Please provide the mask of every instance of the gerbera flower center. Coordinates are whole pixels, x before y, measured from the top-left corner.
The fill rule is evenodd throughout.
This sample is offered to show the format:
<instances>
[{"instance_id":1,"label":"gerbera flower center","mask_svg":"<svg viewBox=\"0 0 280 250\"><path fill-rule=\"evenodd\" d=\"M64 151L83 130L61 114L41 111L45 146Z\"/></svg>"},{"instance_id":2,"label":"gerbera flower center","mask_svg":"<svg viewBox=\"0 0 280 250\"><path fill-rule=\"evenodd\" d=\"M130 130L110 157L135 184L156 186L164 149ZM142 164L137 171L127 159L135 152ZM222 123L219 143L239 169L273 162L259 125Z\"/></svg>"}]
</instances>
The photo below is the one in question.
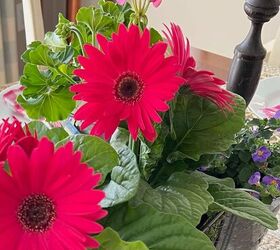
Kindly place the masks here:
<instances>
[{"instance_id":1,"label":"gerbera flower center","mask_svg":"<svg viewBox=\"0 0 280 250\"><path fill-rule=\"evenodd\" d=\"M116 99L127 104L133 104L138 101L139 101L142 96L144 88L144 84L142 80L137 73L133 72L126 72L122 74L117 78L116 83L114 87L114 95Z\"/></svg>"},{"instance_id":2,"label":"gerbera flower center","mask_svg":"<svg viewBox=\"0 0 280 250\"><path fill-rule=\"evenodd\" d=\"M56 211L54 202L47 196L43 194L35 194L29 196L25 198L18 208L17 215L18 219L25 229L29 231L36 232L44 232L48 230L52 225L56 217Z\"/></svg>"}]
</instances>

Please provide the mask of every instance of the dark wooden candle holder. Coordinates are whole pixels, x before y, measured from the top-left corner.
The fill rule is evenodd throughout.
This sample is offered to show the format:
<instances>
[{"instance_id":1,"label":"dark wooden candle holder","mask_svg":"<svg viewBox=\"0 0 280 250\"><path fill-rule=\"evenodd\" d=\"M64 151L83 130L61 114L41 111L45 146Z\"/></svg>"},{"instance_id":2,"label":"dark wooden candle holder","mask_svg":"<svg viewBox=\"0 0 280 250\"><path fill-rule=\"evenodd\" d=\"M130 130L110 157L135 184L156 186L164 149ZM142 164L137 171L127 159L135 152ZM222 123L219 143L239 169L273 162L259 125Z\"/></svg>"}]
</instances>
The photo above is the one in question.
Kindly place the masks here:
<instances>
[{"instance_id":1,"label":"dark wooden candle holder","mask_svg":"<svg viewBox=\"0 0 280 250\"><path fill-rule=\"evenodd\" d=\"M266 51L262 44L261 37L262 28L264 23L267 22L278 13L280 4L279 0L246 0L244 7L245 11L252 23L251 28L247 36L244 41L235 48L235 53L231 67L228 80L227 89L242 96L246 101L247 105L249 104L257 88L261 73L263 62L266 55Z\"/></svg>"}]
</instances>

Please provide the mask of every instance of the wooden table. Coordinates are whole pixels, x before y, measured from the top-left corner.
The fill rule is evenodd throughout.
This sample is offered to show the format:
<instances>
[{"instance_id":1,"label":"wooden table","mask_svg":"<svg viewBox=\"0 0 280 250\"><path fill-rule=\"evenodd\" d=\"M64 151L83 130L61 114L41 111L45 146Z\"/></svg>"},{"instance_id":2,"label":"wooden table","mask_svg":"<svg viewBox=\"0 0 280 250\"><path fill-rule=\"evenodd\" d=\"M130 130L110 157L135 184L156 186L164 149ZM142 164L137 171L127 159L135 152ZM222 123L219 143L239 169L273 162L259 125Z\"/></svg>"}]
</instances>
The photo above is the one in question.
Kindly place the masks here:
<instances>
[{"instance_id":1,"label":"wooden table","mask_svg":"<svg viewBox=\"0 0 280 250\"><path fill-rule=\"evenodd\" d=\"M212 71L218 77L226 81L228 76L231 63L232 59L223 56L210 52L200 49L195 48L191 48L191 53L192 55L195 59L197 63L197 68L200 69Z\"/></svg>"}]
</instances>

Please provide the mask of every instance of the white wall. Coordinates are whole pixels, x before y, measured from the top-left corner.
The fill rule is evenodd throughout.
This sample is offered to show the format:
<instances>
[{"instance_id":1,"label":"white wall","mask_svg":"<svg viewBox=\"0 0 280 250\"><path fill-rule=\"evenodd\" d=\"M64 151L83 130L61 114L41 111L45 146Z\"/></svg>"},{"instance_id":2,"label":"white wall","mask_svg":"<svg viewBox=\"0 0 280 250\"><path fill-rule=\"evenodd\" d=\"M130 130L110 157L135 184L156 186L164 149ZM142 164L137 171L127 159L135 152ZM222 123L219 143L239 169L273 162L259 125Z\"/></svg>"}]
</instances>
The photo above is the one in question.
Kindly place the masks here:
<instances>
[{"instance_id":1,"label":"white wall","mask_svg":"<svg viewBox=\"0 0 280 250\"><path fill-rule=\"evenodd\" d=\"M149 15L150 25L160 30L164 29L162 23L176 22L177 24L181 25L186 35L190 39L192 46L214 52L232 58L234 47L244 39L250 27L250 23L243 9L244 0L163 0L162 5L158 8L150 8ZM278 16L273 18L268 24L265 24L263 35L263 41L265 43L274 38L277 30L280 25L280 13Z\"/></svg>"}]
</instances>

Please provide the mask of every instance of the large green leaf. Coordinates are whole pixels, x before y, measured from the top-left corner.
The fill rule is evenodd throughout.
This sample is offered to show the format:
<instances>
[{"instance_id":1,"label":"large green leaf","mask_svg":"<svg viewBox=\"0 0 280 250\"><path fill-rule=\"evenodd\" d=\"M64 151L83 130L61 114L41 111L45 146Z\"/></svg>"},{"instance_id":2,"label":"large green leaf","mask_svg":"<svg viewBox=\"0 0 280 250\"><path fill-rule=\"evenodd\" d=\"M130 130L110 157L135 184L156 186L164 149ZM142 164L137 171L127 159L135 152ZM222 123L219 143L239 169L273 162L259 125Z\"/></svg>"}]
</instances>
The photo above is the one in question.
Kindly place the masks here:
<instances>
[{"instance_id":1,"label":"large green leaf","mask_svg":"<svg viewBox=\"0 0 280 250\"><path fill-rule=\"evenodd\" d=\"M105 191L106 195L105 199L102 200L101 205L103 207L111 207L129 200L135 195L138 189L140 178L140 173L138 169L136 157L134 153L125 145L120 143L113 143L112 145L117 152L120 158L120 162L119 166L114 167L111 174L111 179L109 183L103 187L104 192Z\"/></svg>"},{"instance_id":2,"label":"large green leaf","mask_svg":"<svg viewBox=\"0 0 280 250\"><path fill-rule=\"evenodd\" d=\"M258 222L266 227L274 230L277 229L277 225L278 223L276 218L266 205L249 194L244 191L228 187L224 185L220 184L210 184L208 190L214 198L214 203L211 209L217 210L221 210L232 213L243 218L251 220Z\"/></svg>"},{"instance_id":3,"label":"large green leaf","mask_svg":"<svg viewBox=\"0 0 280 250\"><path fill-rule=\"evenodd\" d=\"M109 216L105 222L107 226L111 227L118 232L123 240L132 241L140 240L144 242L150 250L197 250L201 249L206 250L213 250L215 249L211 242L207 237L207 236L197 229L183 217L176 215L162 213L151 207L145 204L143 204L137 207L126 205L116 208L109 212Z\"/></svg>"},{"instance_id":4,"label":"large green leaf","mask_svg":"<svg viewBox=\"0 0 280 250\"><path fill-rule=\"evenodd\" d=\"M23 59L24 58L26 62L32 63L37 65L41 65L53 67L57 64L53 58L51 57L52 52L48 47L47 45L41 44L36 44L36 48L35 46L31 46L23 55Z\"/></svg>"},{"instance_id":5,"label":"large green leaf","mask_svg":"<svg viewBox=\"0 0 280 250\"><path fill-rule=\"evenodd\" d=\"M53 34L52 38L50 36L46 36L47 40L45 41L49 43L50 44L42 44L38 42L34 43L32 43L24 53L22 56L25 62L31 63L37 65L46 66L52 68L58 68L61 64L65 64L69 63L72 59L74 55L74 49L70 46L58 44L54 44L59 42L55 40L51 41L50 39L55 39ZM60 73L59 71L56 73Z\"/></svg>"},{"instance_id":6,"label":"large green leaf","mask_svg":"<svg viewBox=\"0 0 280 250\"><path fill-rule=\"evenodd\" d=\"M180 172L181 173L177 172L172 175L167 182L166 185L160 186L155 189L151 188L146 182L142 181L137 195L135 197L135 201L138 203L145 202L152 206L158 210L165 213L176 214L180 215L184 217L191 223L195 226L199 223L202 215L208 211L208 206L213 202L213 198L207 190L208 186L207 182L200 177L190 174L191 175Z\"/></svg>"},{"instance_id":7,"label":"large green leaf","mask_svg":"<svg viewBox=\"0 0 280 250\"><path fill-rule=\"evenodd\" d=\"M46 137L50 139L52 142L57 143L62 140L65 139L68 135L68 134L62 127L58 128L51 128L47 127L44 123L37 121L33 121L28 124L29 129L34 135L35 131L38 137L39 138Z\"/></svg>"},{"instance_id":8,"label":"large green leaf","mask_svg":"<svg viewBox=\"0 0 280 250\"><path fill-rule=\"evenodd\" d=\"M196 171L197 172L193 172L192 175L195 175L200 177L204 179L209 185L214 184L219 184L227 186L231 188L235 188L235 184L233 179L231 178L224 178L220 179L213 176L208 175L202 172Z\"/></svg>"},{"instance_id":9,"label":"large green leaf","mask_svg":"<svg viewBox=\"0 0 280 250\"><path fill-rule=\"evenodd\" d=\"M92 42L95 38L95 36L98 32L105 35L110 36L111 34L114 30L114 26L113 21L110 17L103 15L102 11L99 9L94 8L96 7L84 7L80 8L76 16L77 23L80 24L85 25L91 33L93 38L92 37Z\"/></svg>"},{"instance_id":10,"label":"large green leaf","mask_svg":"<svg viewBox=\"0 0 280 250\"><path fill-rule=\"evenodd\" d=\"M45 35L44 40L44 44L45 44L51 49L56 52L60 51L64 49L66 49L65 48L67 44L66 40L57 35L55 32L47 32Z\"/></svg>"},{"instance_id":11,"label":"large green leaf","mask_svg":"<svg viewBox=\"0 0 280 250\"><path fill-rule=\"evenodd\" d=\"M99 4L101 11L102 9L103 15L109 16L113 21L116 28L117 28L118 24L123 23L124 23L125 19L125 12L128 11L128 10L123 7L122 7L116 3L109 1L102 0L98 2L100 3Z\"/></svg>"},{"instance_id":12,"label":"large green leaf","mask_svg":"<svg viewBox=\"0 0 280 250\"><path fill-rule=\"evenodd\" d=\"M140 241L128 242L123 241L119 236L117 232L110 228L106 228L103 232L96 237L96 239L100 244L100 248L99 246L98 250L148 250L144 243Z\"/></svg>"},{"instance_id":13,"label":"large green leaf","mask_svg":"<svg viewBox=\"0 0 280 250\"><path fill-rule=\"evenodd\" d=\"M115 150L106 142L102 139L98 137L80 134L74 135L61 142L60 145L70 140L74 143L74 149L82 152L82 161L86 163L93 168L98 172L102 173L102 180L99 184L103 183L106 177L119 162L118 156Z\"/></svg>"},{"instance_id":14,"label":"large green leaf","mask_svg":"<svg viewBox=\"0 0 280 250\"><path fill-rule=\"evenodd\" d=\"M178 95L173 120L174 128L176 135L176 141L172 152L168 157L168 161L170 162L186 158L190 158L194 160L198 160L202 154L210 154L227 150L230 145L234 143L234 135L240 130L244 123L245 109L245 102L241 97L235 96L235 102L234 111L230 112L219 109L216 105L204 98L192 94L188 91L183 91Z\"/></svg>"},{"instance_id":15,"label":"large green leaf","mask_svg":"<svg viewBox=\"0 0 280 250\"><path fill-rule=\"evenodd\" d=\"M72 99L73 95L68 89L69 84L68 79L62 76L53 74L52 72L40 72L36 65L27 63L24 69L24 75L21 77L20 82L22 85L26 87L21 96L19 96L18 101L26 111L30 118L37 119L46 118L47 121L57 121L66 119L73 110L76 104Z\"/></svg>"}]
</instances>

